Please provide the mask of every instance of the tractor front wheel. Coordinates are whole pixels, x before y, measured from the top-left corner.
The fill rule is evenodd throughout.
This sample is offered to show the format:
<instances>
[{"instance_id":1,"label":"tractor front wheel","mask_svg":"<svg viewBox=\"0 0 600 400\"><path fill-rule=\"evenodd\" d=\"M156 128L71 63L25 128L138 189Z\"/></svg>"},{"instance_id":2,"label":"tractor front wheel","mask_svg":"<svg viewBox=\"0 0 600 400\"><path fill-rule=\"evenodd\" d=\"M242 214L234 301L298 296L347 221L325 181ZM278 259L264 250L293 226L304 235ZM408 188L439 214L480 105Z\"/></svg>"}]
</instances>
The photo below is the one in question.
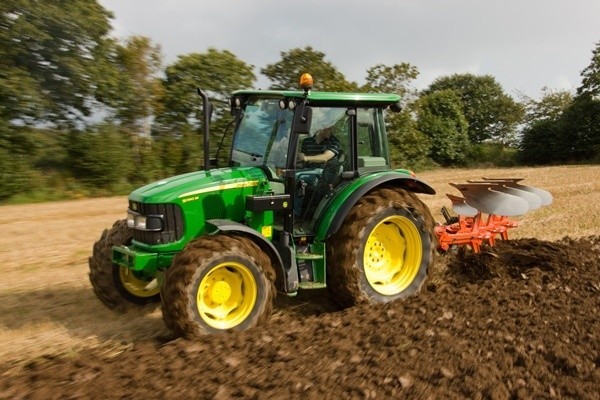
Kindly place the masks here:
<instances>
[{"instance_id":1,"label":"tractor front wheel","mask_svg":"<svg viewBox=\"0 0 600 400\"><path fill-rule=\"evenodd\" d=\"M434 221L427 207L412 193L396 188L380 188L366 195L353 207L338 232L330 239L327 248L327 285L334 299L341 305L346 307L364 302L383 303L402 298L418 293L427 276L427 268L434 263L435 250Z\"/></svg>"},{"instance_id":2,"label":"tractor front wheel","mask_svg":"<svg viewBox=\"0 0 600 400\"><path fill-rule=\"evenodd\" d=\"M272 310L275 291L275 274L271 266L270 258L249 238L237 235L220 234L201 237L189 243L184 250L177 254L171 266L165 273L165 281L161 289L163 318L167 326L177 334L189 338L196 338L206 334L228 331L240 331L248 329L266 321Z\"/></svg>"},{"instance_id":3,"label":"tractor front wheel","mask_svg":"<svg viewBox=\"0 0 600 400\"><path fill-rule=\"evenodd\" d=\"M138 310L149 312L155 309L160 299L158 283L154 279L142 277L129 269L112 263L112 246L129 245L133 237L132 229L128 228L125 220L117 220L110 230L104 230L100 238L94 245L92 255L89 259L89 277L94 291L98 298L109 308L122 312L133 310Z\"/></svg>"}]
</instances>

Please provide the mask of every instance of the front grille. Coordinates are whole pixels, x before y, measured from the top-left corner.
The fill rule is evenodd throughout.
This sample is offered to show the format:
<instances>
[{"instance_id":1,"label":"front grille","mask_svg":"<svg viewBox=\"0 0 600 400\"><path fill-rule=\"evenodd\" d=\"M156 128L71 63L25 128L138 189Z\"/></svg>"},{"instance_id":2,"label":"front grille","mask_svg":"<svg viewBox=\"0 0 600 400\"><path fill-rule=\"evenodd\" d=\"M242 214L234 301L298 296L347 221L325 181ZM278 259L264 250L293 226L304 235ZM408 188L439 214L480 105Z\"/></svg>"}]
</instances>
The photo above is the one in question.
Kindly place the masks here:
<instances>
[{"instance_id":1,"label":"front grille","mask_svg":"<svg viewBox=\"0 0 600 400\"><path fill-rule=\"evenodd\" d=\"M182 238L184 230L184 223L181 209L178 205L172 204L149 204L130 201L129 205L130 209L140 214L148 216L151 215L158 215L162 216L164 228L161 232L154 232L134 230L134 240L143 243L152 245L169 243L174 242Z\"/></svg>"}]
</instances>

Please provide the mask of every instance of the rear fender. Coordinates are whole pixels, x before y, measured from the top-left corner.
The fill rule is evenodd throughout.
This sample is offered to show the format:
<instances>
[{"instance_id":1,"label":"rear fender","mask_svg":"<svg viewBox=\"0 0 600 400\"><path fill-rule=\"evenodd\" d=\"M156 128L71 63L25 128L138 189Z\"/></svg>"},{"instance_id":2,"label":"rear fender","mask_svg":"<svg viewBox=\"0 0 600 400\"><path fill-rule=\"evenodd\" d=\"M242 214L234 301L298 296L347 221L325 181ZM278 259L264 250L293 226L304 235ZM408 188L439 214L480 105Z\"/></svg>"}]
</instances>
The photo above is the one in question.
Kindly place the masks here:
<instances>
[{"instance_id":1,"label":"rear fender","mask_svg":"<svg viewBox=\"0 0 600 400\"><path fill-rule=\"evenodd\" d=\"M281 286L276 289L286 292L288 292L286 275L284 271L284 264L280 255L273 243L263 235L255 230L243 224L230 220L216 219L206 220L207 230L210 234L215 234L219 232L238 232L252 238L255 243L267 254L269 255L274 265L273 266L277 277L276 282ZM215 229L211 231L211 226Z\"/></svg>"},{"instance_id":2,"label":"rear fender","mask_svg":"<svg viewBox=\"0 0 600 400\"><path fill-rule=\"evenodd\" d=\"M397 172L391 171L389 172L365 176L360 178L343 188L332 200L329 206L318 220L315 239L317 241L324 241L337 232L346 217L354 205L365 195L370 191L380 186L397 187L414 193L435 194L435 190L425 182L413 176Z\"/></svg>"}]
</instances>

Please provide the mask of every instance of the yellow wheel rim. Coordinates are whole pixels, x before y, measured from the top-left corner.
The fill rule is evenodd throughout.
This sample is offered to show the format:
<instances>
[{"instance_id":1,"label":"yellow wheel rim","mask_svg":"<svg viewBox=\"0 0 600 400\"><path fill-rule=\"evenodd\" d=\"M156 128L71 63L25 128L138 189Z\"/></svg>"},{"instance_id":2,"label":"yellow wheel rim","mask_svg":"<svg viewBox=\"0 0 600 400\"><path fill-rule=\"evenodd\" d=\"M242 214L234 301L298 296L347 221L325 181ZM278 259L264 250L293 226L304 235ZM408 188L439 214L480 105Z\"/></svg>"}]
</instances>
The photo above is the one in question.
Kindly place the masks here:
<instances>
[{"instance_id":1,"label":"yellow wheel rim","mask_svg":"<svg viewBox=\"0 0 600 400\"><path fill-rule=\"evenodd\" d=\"M364 271L368 282L373 289L384 295L396 295L407 289L416 277L419 271L422 259L422 241L419 231L413 222L404 216L394 215L386 218L379 222L371 232L366 242L363 258Z\"/></svg>"},{"instance_id":2,"label":"yellow wheel rim","mask_svg":"<svg viewBox=\"0 0 600 400\"><path fill-rule=\"evenodd\" d=\"M251 271L241 263L235 262L225 262L213 267L202 280L200 284L197 296L197 306L201 319L210 326L217 329L229 329L238 325L248 318L256 303L258 295L257 283Z\"/></svg>"},{"instance_id":3,"label":"yellow wheel rim","mask_svg":"<svg viewBox=\"0 0 600 400\"><path fill-rule=\"evenodd\" d=\"M121 283L127 292L137 297L146 298L154 296L160 292L160 288L156 279L149 281L137 278L131 269L121 266L119 269L119 277Z\"/></svg>"}]
</instances>

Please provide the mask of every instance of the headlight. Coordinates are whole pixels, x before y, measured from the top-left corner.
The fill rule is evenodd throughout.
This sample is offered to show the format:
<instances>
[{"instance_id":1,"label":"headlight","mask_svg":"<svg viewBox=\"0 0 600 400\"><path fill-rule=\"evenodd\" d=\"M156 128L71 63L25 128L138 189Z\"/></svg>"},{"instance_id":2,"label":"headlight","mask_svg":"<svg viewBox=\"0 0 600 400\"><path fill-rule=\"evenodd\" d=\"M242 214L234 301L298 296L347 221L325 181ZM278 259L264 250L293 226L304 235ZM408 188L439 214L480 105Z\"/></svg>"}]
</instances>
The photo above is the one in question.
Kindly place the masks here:
<instances>
[{"instance_id":1,"label":"headlight","mask_svg":"<svg viewBox=\"0 0 600 400\"><path fill-rule=\"evenodd\" d=\"M130 210L127 215L127 223L128 227L140 230L147 231L161 231L163 228L163 215L157 215L145 216L134 212Z\"/></svg>"},{"instance_id":2,"label":"headlight","mask_svg":"<svg viewBox=\"0 0 600 400\"><path fill-rule=\"evenodd\" d=\"M138 215L135 220L135 228L138 229L142 230L146 230L146 222L147 218L145 216L139 215Z\"/></svg>"},{"instance_id":3,"label":"headlight","mask_svg":"<svg viewBox=\"0 0 600 400\"><path fill-rule=\"evenodd\" d=\"M127 226L130 228L134 228L135 226L135 214L130 211L128 211L127 216Z\"/></svg>"}]
</instances>

